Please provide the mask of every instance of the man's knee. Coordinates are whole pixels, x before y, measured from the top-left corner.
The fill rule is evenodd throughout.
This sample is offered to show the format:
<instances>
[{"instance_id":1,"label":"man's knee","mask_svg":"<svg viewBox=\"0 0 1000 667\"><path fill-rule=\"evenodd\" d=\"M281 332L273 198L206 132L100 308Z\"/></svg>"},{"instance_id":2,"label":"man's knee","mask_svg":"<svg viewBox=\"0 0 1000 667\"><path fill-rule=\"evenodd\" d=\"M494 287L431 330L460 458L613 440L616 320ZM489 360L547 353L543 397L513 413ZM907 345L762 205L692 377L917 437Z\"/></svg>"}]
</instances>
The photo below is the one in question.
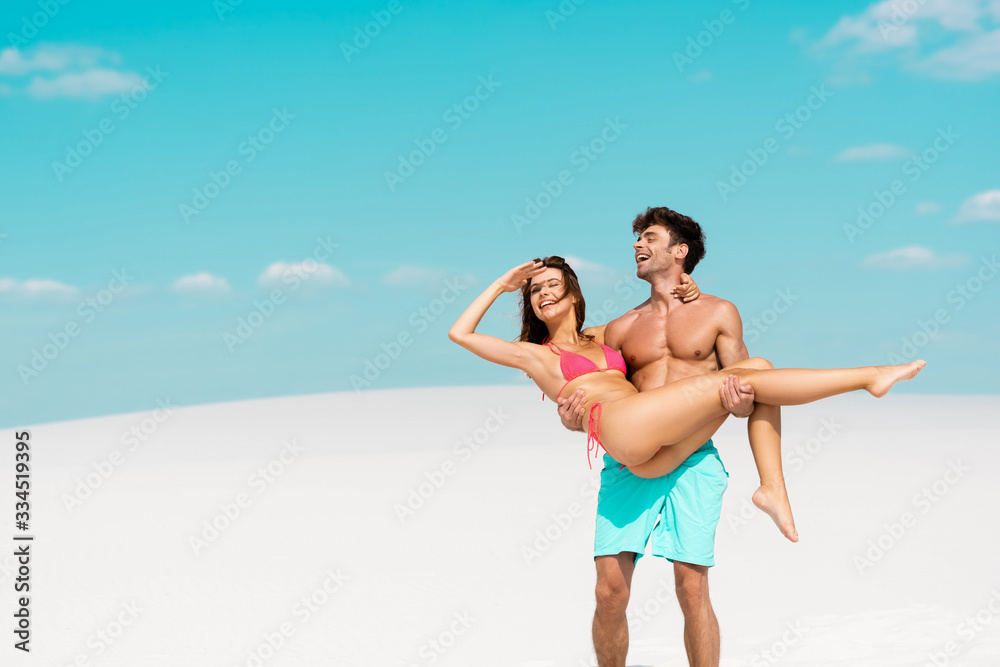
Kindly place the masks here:
<instances>
[{"instance_id":1,"label":"man's knee","mask_svg":"<svg viewBox=\"0 0 1000 667\"><path fill-rule=\"evenodd\" d=\"M614 616L625 615L630 595L629 587L622 582L603 580L599 578L595 588L597 613L601 615Z\"/></svg>"},{"instance_id":2,"label":"man's knee","mask_svg":"<svg viewBox=\"0 0 1000 667\"><path fill-rule=\"evenodd\" d=\"M688 566L681 568L675 568L675 588L678 600L682 607L693 607L709 603L709 594L707 572L707 567L695 566Z\"/></svg>"},{"instance_id":3,"label":"man's knee","mask_svg":"<svg viewBox=\"0 0 1000 667\"><path fill-rule=\"evenodd\" d=\"M595 594L597 605L597 613L603 615L624 615L629 601L631 572L634 567L634 561L629 562L629 557L634 558L634 554L621 554L612 558L602 558L597 561L597 581L595 589Z\"/></svg>"}]
</instances>

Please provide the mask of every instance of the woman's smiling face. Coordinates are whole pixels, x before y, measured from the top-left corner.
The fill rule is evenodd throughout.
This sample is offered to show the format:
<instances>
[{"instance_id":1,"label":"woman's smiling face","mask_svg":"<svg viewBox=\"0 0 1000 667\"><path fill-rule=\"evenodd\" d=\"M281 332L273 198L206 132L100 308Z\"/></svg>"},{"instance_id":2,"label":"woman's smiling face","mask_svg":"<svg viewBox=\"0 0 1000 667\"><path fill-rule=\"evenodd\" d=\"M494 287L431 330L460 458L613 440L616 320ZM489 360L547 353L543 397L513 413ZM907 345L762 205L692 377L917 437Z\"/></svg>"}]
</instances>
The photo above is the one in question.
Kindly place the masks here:
<instances>
[{"instance_id":1,"label":"woman's smiling face","mask_svg":"<svg viewBox=\"0 0 1000 667\"><path fill-rule=\"evenodd\" d=\"M564 316L573 307L575 299L561 299L566 294L562 270L550 266L546 270L531 279L530 294L532 307L537 317L544 321L549 321L555 316L560 314Z\"/></svg>"}]
</instances>

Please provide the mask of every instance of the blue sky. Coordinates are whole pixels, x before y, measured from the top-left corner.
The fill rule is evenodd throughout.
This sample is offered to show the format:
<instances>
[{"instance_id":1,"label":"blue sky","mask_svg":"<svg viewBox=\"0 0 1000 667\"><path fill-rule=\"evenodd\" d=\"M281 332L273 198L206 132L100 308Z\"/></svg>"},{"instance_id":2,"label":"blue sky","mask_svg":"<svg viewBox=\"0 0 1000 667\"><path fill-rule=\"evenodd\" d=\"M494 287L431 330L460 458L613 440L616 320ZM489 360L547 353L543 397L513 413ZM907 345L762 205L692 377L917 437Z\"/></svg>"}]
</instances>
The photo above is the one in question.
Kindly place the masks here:
<instances>
[{"instance_id":1,"label":"blue sky","mask_svg":"<svg viewBox=\"0 0 1000 667\"><path fill-rule=\"evenodd\" d=\"M7 2L0 45L0 105L6 120L0 159L4 188L0 226L0 339L4 351L0 417L6 426L150 409L165 398L178 405L355 389L526 382L522 375L481 361L446 340L447 328L479 291L512 265L550 253L575 258L595 324L645 299L648 287L634 278L630 222L645 207L666 205L697 219L708 233L708 255L693 274L704 290L735 302L744 317L750 351L783 366L847 366L923 357L932 365L906 392L991 393L1000 350L1000 267L1000 176L996 164L1000 67L1000 3L988 0L774 5L751 1L703 3L444 2L240 3L219 0L154 7L135 3ZM497 303L481 329L511 339L517 331L513 296Z\"/></svg>"}]
</instances>

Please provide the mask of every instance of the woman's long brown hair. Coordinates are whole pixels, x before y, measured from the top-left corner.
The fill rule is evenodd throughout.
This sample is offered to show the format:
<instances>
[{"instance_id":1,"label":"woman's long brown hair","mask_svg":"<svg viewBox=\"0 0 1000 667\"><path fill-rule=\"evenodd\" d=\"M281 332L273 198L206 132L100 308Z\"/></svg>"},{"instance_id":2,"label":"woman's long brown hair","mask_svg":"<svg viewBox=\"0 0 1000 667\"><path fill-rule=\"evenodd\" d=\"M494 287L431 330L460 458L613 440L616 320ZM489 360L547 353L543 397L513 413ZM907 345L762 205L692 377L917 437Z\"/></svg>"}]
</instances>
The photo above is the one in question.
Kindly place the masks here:
<instances>
[{"instance_id":1,"label":"woman's long brown hair","mask_svg":"<svg viewBox=\"0 0 1000 667\"><path fill-rule=\"evenodd\" d=\"M585 315L585 303L576 273L566 262L564 258L559 256L550 256L535 261L541 261L544 266L559 269L563 275L564 294L558 300L573 296L577 299L575 307L577 333L581 336ZM548 334L548 330L545 324L537 317L531 305L530 293L532 282L530 278L521 290L521 307L522 329L518 341L529 342L541 344Z\"/></svg>"}]
</instances>

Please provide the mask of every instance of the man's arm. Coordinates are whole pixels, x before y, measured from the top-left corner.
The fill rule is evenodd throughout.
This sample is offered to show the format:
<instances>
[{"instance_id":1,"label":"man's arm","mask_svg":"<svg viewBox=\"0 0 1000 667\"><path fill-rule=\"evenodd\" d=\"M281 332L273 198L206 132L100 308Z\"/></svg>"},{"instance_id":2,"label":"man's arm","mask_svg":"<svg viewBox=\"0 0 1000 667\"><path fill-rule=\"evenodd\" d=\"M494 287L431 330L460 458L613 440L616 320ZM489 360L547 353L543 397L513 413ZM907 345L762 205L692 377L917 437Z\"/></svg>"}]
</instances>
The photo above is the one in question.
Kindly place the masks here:
<instances>
[{"instance_id":1,"label":"man's arm","mask_svg":"<svg viewBox=\"0 0 1000 667\"><path fill-rule=\"evenodd\" d=\"M749 358L748 351L744 342L742 321L737 308L730 302L723 300L720 305L719 333L716 340L716 352L720 367L724 367L734 365ZM720 395L724 408L737 417L748 417L754 408L754 393L751 385L739 385L737 377L726 378L720 390Z\"/></svg>"},{"instance_id":2,"label":"man's arm","mask_svg":"<svg viewBox=\"0 0 1000 667\"><path fill-rule=\"evenodd\" d=\"M585 403L585 393L581 390L577 390L568 397L560 398L558 410L563 426L569 430L583 432L583 410ZM681 275L680 284L671 289L671 294L678 297L685 303L698 299L701 293L697 283L686 273ZM583 335L593 335L597 341L620 352L620 344L613 341L609 343L606 335L607 329L611 323L587 328L582 331Z\"/></svg>"}]
</instances>

